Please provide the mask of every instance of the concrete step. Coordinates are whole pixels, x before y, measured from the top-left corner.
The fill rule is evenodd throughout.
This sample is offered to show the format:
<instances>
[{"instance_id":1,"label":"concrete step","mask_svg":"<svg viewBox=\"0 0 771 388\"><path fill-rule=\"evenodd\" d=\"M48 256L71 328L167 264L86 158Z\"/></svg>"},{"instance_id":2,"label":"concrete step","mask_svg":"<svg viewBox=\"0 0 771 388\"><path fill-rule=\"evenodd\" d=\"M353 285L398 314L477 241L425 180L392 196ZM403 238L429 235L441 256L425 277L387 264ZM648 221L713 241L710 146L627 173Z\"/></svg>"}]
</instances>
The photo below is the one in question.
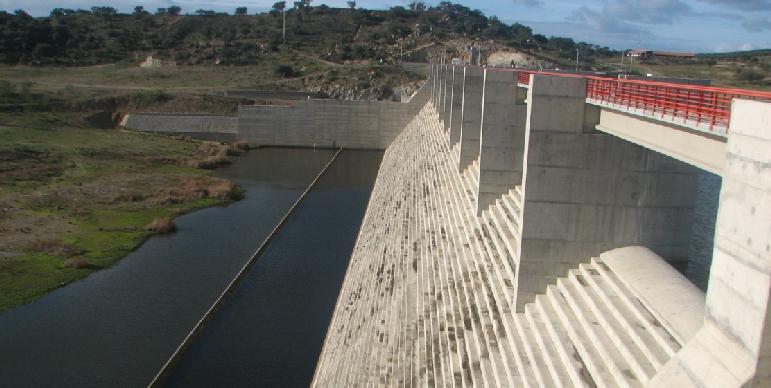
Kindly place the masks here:
<instances>
[{"instance_id":1,"label":"concrete step","mask_svg":"<svg viewBox=\"0 0 771 388\"><path fill-rule=\"evenodd\" d=\"M533 331L535 342L538 350L541 355L553 382L554 386L564 387L569 386L571 382L568 375L554 344L551 339L546 328L537 306L530 304L525 307L525 311L524 315Z\"/></svg>"},{"instance_id":2,"label":"concrete step","mask_svg":"<svg viewBox=\"0 0 771 388\"><path fill-rule=\"evenodd\" d=\"M585 335L583 327L576 324L578 321L563 295L561 290L556 286L548 285L546 294L553 307L561 325L565 330L572 345L575 349L586 368L588 374L597 387L614 387L613 378L604 366L601 359L587 335Z\"/></svg>"},{"instance_id":3,"label":"concrete step","mask_svg":"<svg viewBox=\"0 0 771 388\"><path fill-rule=\"evenodd\" d=\"M538 295L534 304L541 316L545 327L545 332L541 331L540 335L548 335L551 342L555 347L557 355L570 381L569 385L577 387L596 386L588 372L576 349L570 341L569 337L552 305L551 299L546 295Z\"/></svg>"},{"instance_id":4,"label":"concrete step","mask_svg":"<svg viewBox=\"0 0 771 388\"><path fill-rule=\"evenodd\" d=\"M674 338L642 304L628 289L618 277L598 258L593 258L591 262L593 266L601 275L606 283L632 315L635 321L640 323L651 335L659 345L664 352L670 357L680 349L680 345Z\"/></svg>"},{"instance_id":5,"label":"concrete step","mask_svg":"<svg viewBox=\"0 0 771 388\"><path fill-rule=\"evenodd\" d=\"M641 348L650 345L640 341L637 331L628 329L628 322L624 319L619 320L617 313L612 311L605 302L607 296L603 296L605 289L597 285L595 276L596 270L588 265L582 264L576 274L582 281L579 289L584 300L598 319L601 325L619 350L629 362L635 373L643 383L649 381L660 365L657 360Z\"/></svg>"},{"instance_id":6,"label":"concrete step","mask_svg":"<svg viewBox=\"0 0 771 388\"><path fill-rule=\"evenodd\" d=\"M612 288L606 283L605 279L594 265L590 264L583 264L579 267L585 279L590 283L593 288L600 290L597 294L607 310L630 337L635 346L641 351L656 370L660 368L669 358L666 352L653 337L649 331L645 329L644 325L634 319L634 315L623 303Z\"/></svg>"},{"instance_id":7,"label":"concrete step","mask_svg":"<svg viewBox=\"0 0 771 388\"><path fill-rule=\"evenodd\" d=\"M530 368L539 387L554 387L556 386L552 379L547 366L540 351L537 347L535 336L526 318L523 314L515 314L514 319L520 339L529 361Z\"/></svg>"},{"instance_id":8,"label":"concrete step","mask_svg":"<svg viewBox=\"0 0 771 388\"><path fill-rule=\"evenodd\" d=\"M581 298L574 282L574 275L572 271L568 279L562 278L558 280L557 285L568 306L572 311L577 320L573 322L573 326L580 326L583 331L583 336L591 342L599 359L598 364L602 363L602 367L613 379L614 385L627 387L638 386L640 382L638 377L634 375L632 369L623 355L618 352L612 341L602 329L597 319ZM582 353L582 360L586 358Z\"/></svg>"}]
</instances>

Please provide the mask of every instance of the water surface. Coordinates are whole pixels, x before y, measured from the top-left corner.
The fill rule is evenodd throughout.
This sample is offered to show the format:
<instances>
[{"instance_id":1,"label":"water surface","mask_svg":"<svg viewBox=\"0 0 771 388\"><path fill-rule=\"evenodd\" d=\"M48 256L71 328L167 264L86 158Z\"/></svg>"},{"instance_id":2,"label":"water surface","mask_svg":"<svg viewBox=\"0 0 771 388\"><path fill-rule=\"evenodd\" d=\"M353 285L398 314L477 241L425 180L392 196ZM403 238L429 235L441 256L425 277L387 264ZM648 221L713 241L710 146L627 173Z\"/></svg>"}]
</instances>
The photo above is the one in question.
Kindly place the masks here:
<instances>
[{"instance_id":1,"label":"water surface","mask_svg":"<svg viewBox=\"0 0 771 388\"><path fill-rule=\"evenodd\" d=\"M32 303L0 314L0 387L102 387L115 386L134 387L145 386L197 321L209 307L286 211L333 155L332 151L264 148L249 152L218 174L238 182L246 191L245 199L228 206L205 209L176 219L178 232L172 235L152 238L113 267L95 273L84 279L54 291Z\"/></svg>"},{"instance_id":2,"label":"water surface","mask_svg":"<svg viewBox=\"0 0 771 388\"><path fill-rule=\"evenodd\" d=\"M382 152L344 151L330 167L283 227L233 293L186 352L166 383L166 387L305 387L309 386L358 232L376 176Z\"/></svg>"}]
</instances>

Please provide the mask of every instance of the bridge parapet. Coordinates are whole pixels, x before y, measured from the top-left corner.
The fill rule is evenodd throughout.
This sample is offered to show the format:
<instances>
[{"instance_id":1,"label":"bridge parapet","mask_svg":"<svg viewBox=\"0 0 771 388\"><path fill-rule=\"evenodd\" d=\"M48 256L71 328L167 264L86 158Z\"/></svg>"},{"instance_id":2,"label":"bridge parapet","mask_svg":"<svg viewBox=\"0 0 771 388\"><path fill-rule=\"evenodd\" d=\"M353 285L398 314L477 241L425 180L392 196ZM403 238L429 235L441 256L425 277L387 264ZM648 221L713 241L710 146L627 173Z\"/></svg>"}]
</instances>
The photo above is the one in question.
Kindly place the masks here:
<instances>
[{"instance_id":1,"label":"bridge parapet","mask_svg":"<svg viewBox=\"0 0 771 388\"><path fill-rule=\"evenodd\" d=\"M771 101L771 93L758 91L636 80L628 80L548 72L517 70L517 82L519 87L529 87L531 74L535 74L586 79L586 99L587 103L653 119L724 137L728 135L732 99Z\"/></svg>"}]
</instances>

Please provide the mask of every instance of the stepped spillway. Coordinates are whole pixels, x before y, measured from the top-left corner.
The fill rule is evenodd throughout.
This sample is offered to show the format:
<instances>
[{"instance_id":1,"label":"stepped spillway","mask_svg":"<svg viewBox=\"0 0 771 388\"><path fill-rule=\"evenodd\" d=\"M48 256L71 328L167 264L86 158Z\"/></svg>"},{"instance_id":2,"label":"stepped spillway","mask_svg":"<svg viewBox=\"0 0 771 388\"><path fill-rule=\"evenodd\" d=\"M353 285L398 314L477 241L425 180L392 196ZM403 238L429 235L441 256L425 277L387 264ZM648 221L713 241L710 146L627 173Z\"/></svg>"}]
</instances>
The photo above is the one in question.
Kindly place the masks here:
<instances>
[{"instance_id":1,"label":"stepped spillway","mask_svg":"<svg viewBox=\"0 0 771 388\"><path fill-rule=\"evenodd\" d=\"M317 367L313 385L320 387L359 386L509 386L516 387L575 386L627 387L644 386L681 346L678 336L641 303L639 296L602 258L591 258L552 285L521 313L516 313L516 286L522 223L522 188L517 186L478 216L476 202L479 178L479 162L473 162L464 172L458 173L459 148L451 147L434 105L428 103L387 149Z\"/></svg>"}]
</instances>

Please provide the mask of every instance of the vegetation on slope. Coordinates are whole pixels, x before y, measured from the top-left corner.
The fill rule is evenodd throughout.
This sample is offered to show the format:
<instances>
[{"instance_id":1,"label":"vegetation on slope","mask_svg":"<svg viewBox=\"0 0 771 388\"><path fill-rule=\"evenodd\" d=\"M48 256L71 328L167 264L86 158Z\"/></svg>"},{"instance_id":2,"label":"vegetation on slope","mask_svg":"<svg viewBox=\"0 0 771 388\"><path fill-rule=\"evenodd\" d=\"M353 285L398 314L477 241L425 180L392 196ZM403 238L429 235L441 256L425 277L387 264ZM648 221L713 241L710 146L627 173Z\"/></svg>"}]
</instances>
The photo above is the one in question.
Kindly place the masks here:
<instances>
[{"instance_id":1,"label":"vegetation on slope","mask_svg":"<svg viewBox=\"0 0 771 388\"><path fill-rule=\"evenodd\" d=\"M149 53L180 64L210 64L253 65L287 50L338 63L351 60L365 60L380 63L397 63L402 54L426 45L463 37L477 38L481 41L494 40L509 47L519 49L543 49L559 53L557 57L572 58L578 48L586 58L613 56L614 52L606 48L561 37L548 38L534 33L529 27L516 23L509 25L494 17L487 17L481 11L444 1L435 7L428 7L420 2L413 2L409 8L399 6L386 10L349 9L304 6L286 9L287 31L286 45L282 39L282 18L277 6L273 11L254 15L230 15L201 10L192 15L181 15L179 10L162 9L153 14L139 7L131 14L121 14L111 7L95 7L90 10L54 9L49 17L34 18L22 11L12 13L0 12L0 30L4 36L0 48L0 62L8 64L28 64L89 65L111 63L127 60L138 61Z\"/></svg>"},{"instance_id":2,"label":"vegetation on slope","mask_svg":"<svg viewBox=\"0 0 771 388\"><path fill-rule=\"evenodd\" d=\"M98 129L88 126L82 113L54 111L0 114L0 202L0 312L32 300L49 290L83 277L96 270L110 266L136 247L151 233L168 231L162 221L193 210L238 199L240 190L230 182L199 168L222 164L224 156L243 148L111 129Z\"/></svg>"}]
</instances>

